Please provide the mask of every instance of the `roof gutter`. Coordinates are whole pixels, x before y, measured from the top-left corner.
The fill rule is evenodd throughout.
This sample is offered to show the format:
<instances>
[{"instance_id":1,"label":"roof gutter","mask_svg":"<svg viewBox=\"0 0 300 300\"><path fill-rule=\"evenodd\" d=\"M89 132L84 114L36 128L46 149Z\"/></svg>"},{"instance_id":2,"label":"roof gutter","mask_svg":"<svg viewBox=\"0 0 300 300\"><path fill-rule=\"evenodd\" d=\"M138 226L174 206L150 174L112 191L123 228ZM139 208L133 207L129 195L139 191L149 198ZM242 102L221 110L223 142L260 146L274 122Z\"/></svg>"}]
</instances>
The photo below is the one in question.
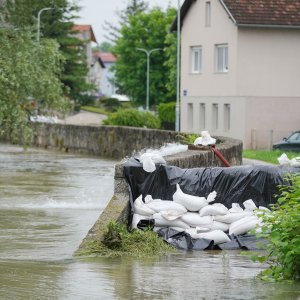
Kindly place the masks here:
<instances>
[{"instance_id":1,"label":"roof gutter","mask_svg":"<svg viewBox=\"0 0 300 300\"><path fill-rule=\"evenodd\" d=\"M274 28L278 29L282 28L283 29L300 29L300 25L283 25L261 24L237 24L238 27L251 28Z\"/></svg>"},{"instance_id":2,"label":"roof gutter","mask_svg":"<svg viewBox=\"0 0 300 300\"><path fill-rule=\"evenodd\" d=\"M232 20L235 25L238 25L235 19L229 10L226 5L223 1L224 0L219 0L219 1L224 8L227 13L229 16L231 20Z\"/></svg>"}]
</instances>

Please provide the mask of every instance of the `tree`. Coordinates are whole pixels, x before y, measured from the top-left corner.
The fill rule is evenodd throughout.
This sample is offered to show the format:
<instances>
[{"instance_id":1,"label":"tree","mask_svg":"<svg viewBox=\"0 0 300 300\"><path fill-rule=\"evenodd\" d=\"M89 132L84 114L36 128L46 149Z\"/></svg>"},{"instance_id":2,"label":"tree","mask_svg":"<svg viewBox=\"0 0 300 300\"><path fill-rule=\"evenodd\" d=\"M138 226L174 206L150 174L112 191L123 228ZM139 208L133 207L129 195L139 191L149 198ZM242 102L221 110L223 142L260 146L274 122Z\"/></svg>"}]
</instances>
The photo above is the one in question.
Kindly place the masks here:
<instances>
[{"instance_id":1,"label":"tree","mask_svg":"<svg viewBox=\"0 0 300 300\"><path fill-rule=\"evenodd\" d=\"M11 29L4 29L0 31L0 129L0 137L5 137L11 140L12 142L17 141L22 137L24 142L28 142L31 136L31 132L29 124L29 118L37 103L40 108L47 109L63 110L66 106L66 102L62 94L62 85L59 79L63 58L59 50L59 45L53 40L45 39L38 45L32 35L28 32Z\"/></svg>"},{"instance_id":2,"label":"tree","mask_svg":"<svg viewBox=\"0 0 300 300\"><path fill-rule=\"evenodd\" d=\"M172 101L176 91L175 86L173 92L167 89L167 85L170 79L168 74L171 72L171 69L177 67L166 63L172 55L176 55L172 49L168 49L170 46L167 38L170 26L176 14L176 10L171 8L164 12L158 8L154 8L148 12L141 12L135 15L130 16L127 23L123 25L120 31L121 37L117 40L112 52L117 56L117 61L115 67L115 73L117 85L120 93L126 94L138 104L145 104L146 95L147 59L146 54L136 50L136 48L143 48L149 51L157 47L163 50L154 52L150 55L150 106L159 104L161 102L167 102Z\"/></svg>"},{"instance_id":3,"label":"tree","mask_svg":"<svg viewBox=\"0 0 300 300\"><path fill-rule=\"evenodd\" d=\"M70 98L79 102L83 94L92 90L94 87L86 82L86 76L88 72L88 68L86 62L86 55L83 50L84 46L84 42L77 38L72 31L73 21L80 8L66 0L7 0L5 7L6 11L5 16L7 22L18 28L29 30L35 35L37 31L37 19L38 13L42 8L49 7L52 9L43 12L40 19L40 31L41 37L54 39L59 43L61 52L64 57L64 69L60 76L61 80L63 84L64 92Z\"/></svg>"},{"instance_id":4,"label":"tree","mask_svg":"<svg viewBox=\"0 0 300 300\"><path fill-rule=\"evenodd\" d=\"M144 12L148 10L148 4L143 0L128 0L128 3L125 9L121 11L117 12L118 16L120 20L118 25L115 25L107 21L104 22L104 29L109 33L104 37L108 40L113 44L115 44L116 40L120 38L120 28L124 25L129 23L129 18L138 14L142 12Z\"/></svg>"},{"instance_id":5,"label":"tree","mask_svg":"<svg viewBox=\"0 0 300 300\"><path fill-rule=\"evenodd\" d=\"M112 47L113 47L111 43L107 42L102 42L101 44L96 46L97 47L93 47L93 51L97 51L104 52L104 53L111 52Z\"/></svg>"}]
</instances>

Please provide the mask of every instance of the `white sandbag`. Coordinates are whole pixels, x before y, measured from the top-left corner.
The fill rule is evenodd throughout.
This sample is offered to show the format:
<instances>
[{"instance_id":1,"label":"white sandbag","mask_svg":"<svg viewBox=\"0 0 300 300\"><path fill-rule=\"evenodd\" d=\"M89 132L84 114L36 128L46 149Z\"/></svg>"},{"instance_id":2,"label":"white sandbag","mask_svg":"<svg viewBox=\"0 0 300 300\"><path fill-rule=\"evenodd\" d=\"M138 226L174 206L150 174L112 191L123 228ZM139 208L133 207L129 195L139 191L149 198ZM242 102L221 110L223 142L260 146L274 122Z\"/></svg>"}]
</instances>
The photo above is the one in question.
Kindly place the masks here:
<instances>
[{"instance_id":1,"label":"white sandbag","mask_svg":"<svg viewBox=\"0 0 300 300\"><path fill-rule=\"evenodd\" d=\"M215 145L216 143L216 139L212 138L209 133L208 131L201 131L201 137L196 138L195 142L194 140L194 145L205 145L203 146L211 145Z\"/></svg>"},{"instance_id":2,"label":"white sandbag","mask_svg":"<svg viewBox=\"0 0 300 300\"><path fill-rule=\"evenodd\" d=\"M160 211L160 213L165 219L169 220L173 220L177 219L183 215L184 214L183 212L179 212L176 210L169 210L165 211Z\"/></svg>"},{"instance_id":3,"label":"white sandbag","mask_svg":"<svg viewBox=\"0 0 300 300\"><path fill-rule=\"evenodd\" d=\"M173 201L168 200L164 200L156 199L151 201L146 204L145 205L156 212L167 211L176 211L180 214L183 214L187 212L187 209L182 205Z\"/></svg>"},{"instance_id":4,"label":"white sandbag","mask_svg":"<svg viewBox=\"0 0 300 300\"><path fill-rule=\"evenodd\" d=\"M290 163L290 161L287 155L285 154L287 153L283 153L278 159L279 164L282 165L289 165Z\"/></svg>"},{"instance_id":5,"label":"white sandbag","mask_svg":"<svg viewBox=\"0 0 300 300\"><path fill-rule=\"evenodd\" d=\"M209 215L213 216L220 215L224 215L228 213L228 210L223 204L219 203L214 203L216 204L209 205L202 208L199 212L200 216L205 216Z\"/></svg>"},{"instance_id":6,"label":"white sandbag","mask_svg":"<svg viewBox=\"0 0 300 300\"><path fill-rule=\"evenodd\" d=\"M198 213L190 212L186 212L180 219L192 227L198 227L196 226L206 227L210 227L213 221L213 217L211 216L207 216L201 217Z\"/></svg>"},{"instance_id":7,"label":"white sandbag","mask_svg":"<svg viewBox=\"0 0 300 300\"><path fill-rule=\"evenodd\" d=\"M236 213L229 213L225 215L221 216L215 216L214 219L216 221L222 222L228 224L230 224L238 220L247 216L253 215L253 212L251 211L242 211L244 212Z\"/></svg>"},{"instance_id":8,"label":"white sandbag","mask_svg":"<svg viewBox=\"0 0 300 300\"><path fill-rule=\"evenodd\" d=\"M200 197L187 194L183 193L181 189L180 188L179 184L176 184L177 189L173 196L173 198L174 202L178 203L184 206L188 211L192 211L193 212L198 211L203 207L209 204L207 202L205 197Z\"/></svg>"},{"instance_id":9,"label":"white sandbag","mask_svg":"<svg viewBox=\"0 0 300 300\"><path fill-rule=\"evenodd\" d=\"M229 229L229 224L228 224L221 222L217 221L213 221L211 226L211 230L220 230L224 232L227 232Z\"/></svg>"},{"instance_id":10,"label":"white sandbag","mask_svg":"<svg viewBox=\"0 0 300 300\"><path fill-rule=\"evenodd\" d=\"M270 212L270 209L266 207L262 206L260 206L259 205L258 210Z\"/></svg>"},{"instance_id":11,"label":"white sandbag","mask_svg":"<svg viewBox=\"0 0 300 300\"><path fill-rule=\"evenodd\" d=\"M259 227L259 220L258 218L254 216L250 216L237 221L237 222L232 223L229 227L229 234L240 235L244 234L251 230L257 228L255 227Z\"/></svg>"},{"instance_id":12,"label":"white sandbag","mask_svg":"<svg viewBox=\"0 0 300 300\"><path fill-rule=\"evenodd\" d=\"M207 196L206 201L209 203L213 202L215 199L217 195L217 193L218 192L214 191L212 192Z\"/></svg>"},{"instance_id":13,"label":"white sandbag","mask_svg":"<svg viewBox=\"0 0 300 300\"><path fill-rule=\"evenodd\" d=\"M229 212L235 213L239 212L243 212L243 208L238 204L240 203L232 203L232 208L229 209Z\"/></svg>"},{"instance_id":14,"label":"white sandbag","mask_svg":"<svg viewBox=\"0 0 300 300\"><path fill-rule=\"evenodd\" d=\"M257 207L253 201L254 200L250 199L245 201L244 200L243 204L245 208L245 211L252 211L256 209L257 209Z\"/></svg>"},{"instance_id":15,"label":"white sandbag","mask_svg":"<svg viewBox=\"0 0 300 300\"><path fill-rule=\"evenodd\" d=\"M160 213L155 213L153 216L154 221L155 219L155 226L168 227L177 227L187 229L191 227L180 219L172 220L166 220Z\"/></svg>"},{"instance_id":16,"label":"white sandbag","mask_svg":"<svg viewBox=\"0 0 300 300\"><path fill-rule=\"evenodd\" d=\"M168 228L173 229L177 231L178 232L182 232L186 230L186 229L178 227L170 227ZM153 231L158 232L160 229L165 228L167 227L155 226L153 227Z\"/></svg>"},{"instance_id":17,"label":"white sandbag","mask_svg":"<svg viewBox=\"0 0 300 300\"><path fill-rule=\"evenodd\" d=\"M292 158L290 161L290 165L293 167L300 167L300 157L294 157L296 158Z\"/></svg>"},{"instance_id":18,"label":"white sandbag","mask_svg":"<svg viewBox=\"0 0 300 300\"><path fill-rule=\"evenodd\" d=\"M140 161L142 162L144 171L151 173L155 171L156 169L155 163L154 162L150 156L149 155L145 155L146 153L141 156Z\"/></svg>"},{"instance_id":19,"label":"white sandbag","mask_svg":"<svg viewBox=\"0 0 300 300\"><path fill-rule=\"evenodd\" d=\"M140 220L148 220L152 217L148 216L140 215L136 213L134 213L133 216L131 226L131 228L137 228L137 224L138 224Z\"/></svg>"},{"instance_id":20,"label":"white sandbag","mask_svg":"<svg viewBox=\"0 0 300 300\"><path fill-rule=\"evenodd\" d=\"M140 195L134 202L134 212L140 215L150 216L154 214L156 212L150 208L144 203L142 199L142 195Z\"/></svg>"},{"instance_id":21,"label":"white sandbag","mask_svg":"<svg viewBox=\"0 0 300 300\"><path fill-rule=\"evenodd\" d=\"M203 233L204 230L206 232L210 230L207 228L200 228L200 231L198 227L197 228L193 228L185 229L185 232L189 234L193 239L197 239L202 238L199 235L199 233Z\"/></svg>"},{"instance_id":22,"label":"white sandbag","mask_svg":"<svg viewBox=\"0 0 300 300\"><path fill-rule=\"evenodd\" d=\"M203 239L213 240L214 242L214 244L220 244L228 242L230 242L230 239L223 231L219 230L215 230L211 231L202 233L198 233L199 238L205 238Z\"/></svg>"}]
</instances>

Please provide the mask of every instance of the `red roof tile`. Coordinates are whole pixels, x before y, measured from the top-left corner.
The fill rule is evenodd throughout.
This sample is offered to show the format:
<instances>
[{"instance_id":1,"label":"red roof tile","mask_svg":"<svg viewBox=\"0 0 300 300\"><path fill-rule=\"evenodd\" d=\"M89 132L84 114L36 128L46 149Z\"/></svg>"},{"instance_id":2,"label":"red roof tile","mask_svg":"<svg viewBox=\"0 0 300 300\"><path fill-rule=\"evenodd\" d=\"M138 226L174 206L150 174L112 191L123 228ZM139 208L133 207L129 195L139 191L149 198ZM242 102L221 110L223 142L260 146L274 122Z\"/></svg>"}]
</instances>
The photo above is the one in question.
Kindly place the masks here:
<instances>
[{"instance_id":1,"label":"red roof tile","mask_svg":"<svg viewBox=\"0 0 300 300\"><path fill-rule=\"evenodd\" d=\"M221 3L225 5L232 16L238 25L245 25L286 26L300 26L300 1L296 0L220 0Z\"/></svg>"},{"instance_id":2,"label":"red roof tile","mask_svg":"<svg viewBox=\"0 0 300 300\"><path fill-rule=\"evenodd\" d=\"M114 62L116 61L116 57L111 53L107 52L108 53L103 52L99 52L98 54L101 59L104 63L107 62Z\"/></svg>"},{"instance_id":3,"label":"red roof tile","mask_svg":"<svg viewBox=\"0 0 300 300\"><path fill-rule=\"evenodd\" d=\"M95 36L91 25L82 25L76 24L72 27L72 31L85 32L90 31L91 37L91 41L93 41L97 43L96 37Z\"/></svg>"}]
</instances>

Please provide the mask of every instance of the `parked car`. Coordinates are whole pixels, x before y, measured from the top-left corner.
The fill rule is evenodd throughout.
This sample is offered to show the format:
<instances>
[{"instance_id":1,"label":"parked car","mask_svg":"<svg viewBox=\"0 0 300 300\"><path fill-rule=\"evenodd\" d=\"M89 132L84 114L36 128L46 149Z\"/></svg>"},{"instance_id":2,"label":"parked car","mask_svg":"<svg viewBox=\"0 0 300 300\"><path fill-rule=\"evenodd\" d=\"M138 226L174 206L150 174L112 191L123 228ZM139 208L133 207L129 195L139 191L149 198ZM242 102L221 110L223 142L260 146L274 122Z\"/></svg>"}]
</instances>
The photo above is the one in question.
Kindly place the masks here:
<instances>
[{"instance_id":1,"label":"parked car","mask_svg":"<svg viewBox=\"0 0 300 300\"><path fill-rule=\"evenodd\" d=\"M288 137L283 138L282 141L279 142L274 144L273 146L273 150L277 150L276 149L284 151L291 151L300 152L300 131L295 131Z\"/></svg>"}]
</instances>

